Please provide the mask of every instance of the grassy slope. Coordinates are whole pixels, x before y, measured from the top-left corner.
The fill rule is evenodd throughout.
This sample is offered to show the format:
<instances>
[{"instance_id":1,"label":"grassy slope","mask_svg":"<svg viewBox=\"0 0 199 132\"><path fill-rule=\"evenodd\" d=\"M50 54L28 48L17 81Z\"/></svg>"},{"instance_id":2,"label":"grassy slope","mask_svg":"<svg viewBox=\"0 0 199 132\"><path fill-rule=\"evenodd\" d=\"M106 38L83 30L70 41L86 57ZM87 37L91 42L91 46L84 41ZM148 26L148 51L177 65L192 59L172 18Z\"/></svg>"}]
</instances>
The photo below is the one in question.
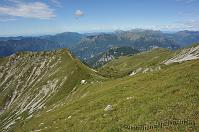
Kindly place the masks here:
<instances>
[{"instance_id":1,"label":"grassy slope","mask_svg":"<svg viewBox=\"0 0 199 132\"><path fill-rule=\"evenodd\" d=\"M161 70L155 72L141 73L131 77L127 76L131 71L141 67L156 66L174 54L168 50L160 49L153 50L155 51L143 53L137 56L126 57L122 57L118 60L111 62L104 67L110 66L119 73L115 74L110 71L105 72L101 69L104 74L111 73L109 76L116 77L125 76L120 78L105 80L93 73L90 79L88 76L88 83L83 85L77 85L75 91L69 93L69 97L60 99L59 96L64 95L65 90L67 90L71 80L65 84L64 85L65 89L58 94L52 101L53 104L56 99L61 103L54 110L52 105L41 110L37 113L34 113L32 118L21 120L10 129L10 131L32 131L36 130L47 131L65 131L74 132L78 131L87 132L99 131L99 132L125 131L129 131L122 125L136 125L149 124L153 125L157 122L164 122L165 120L180 119L188 119L194 121L198 125L194 128L188 128L193 125L186 126L184 125L171 125L158 130L161 131L198 131L199 117L199 78L198 74L199 60L191 61L179 64L173 64L165 67ZM80 69L84 69L90 73L93 72L76 60L76 64L80 65ZM113 106L113 110L105 113L104 108L109 104ZM84 72L78 72L74 78L74 79L79 78L79 82L82 78ZM57 76L64 74L61 71ZM64 67L63 72L68 68L69 67Z\"/></svg>"},{"instance_id":2,"label":"grassy slope","mask_svg":"<svg viewBox=\"0 0 199 132\"><path fill-rule=\"evenodd\" d=\"M58 79L63 77L67 75L70 75L71 71L73 71L78 72L73 74L74 77L72 78L78 79L74 81L80 81L79 74L81 74L86 77L83 78L87 78L88 76L84 70L87 70L85 69L80 69L80 65L77 65L75 64L79 62L76 60L72 60L70 56L69 56L66 51L65 53L59 53L61 57L61 64L58 64L60 65L54 68L52 68L48 71L49 73L49 74L56 70L56 69L60 68L60 69L57 74L52 75L54 76L44 78L43 80L38 83L35 87L39 87L43 85L44 85L43 82L47 82L48 80L52 80L56 78ZM22 79L26 80L30 74L32 69L33 69L34 65L35 64L30 64L28 61L24 63L27 63L22 65L23 62L22 61L20 62L19 63L17 67L19 72L20 72L20 68L21 69L26 65L30 66L29 70L27 71ZM59 96L58 98L61 98L63 94L67 94L66 91L65 90L71 91L71 90L76 84L77 83L70 80L70 85L64 85L67 86L65 89L59 89L60 95L58 92ZM45 55L41 53L34 53L33 58L30 59L39 58L41 58L46 56L50 57L54 55L49 54L51 53ZM20 56L23 56L29 59L29 57L28 53L19 53ZM12 75L8 81L13 80L13 83L13 84L17 84L17 82L14 82L15 81L14 79L15 75ZM5 90L12 92L14 88L15 87L11 86ZM7 60L10 58L0 58L3 60ZM6 67L4 63L4 66L2 61L1 61L2 63L1 67L2 66ZM4 84L1 88L2 90L3 88ZM56 99L55 102L58 100L60 99ZM53 99L52 99L53 101L55 100ZM3 61L6 62L8 61ZM56 61L58 61L57 59ZM47 68L46 66L45 68ZM2 77L1 79L3 79ZM66 81L65 83L67 83ZM65 92L63 92L64 90ZM3 94L2 92L1 94Z\"/></svg>"},{"instance_id":3,"label":"grassy slope","mask_svg":"<svg viewBox=\"0 0 199 132\"><path fill-rule=\"evenodd\" d=\"M166 49L155 49L153 50L141 53L137 55L131 56L127 56L121 57L110 62L101 68L99 69L100 73L104 76L111 77L122 77L128 75L133 71L141 67L143 68L150 67L154 67L158 65L163 61L169 58L173 55L173 52Z\"/></svg>"},{"instance_id":4,"label":"grassy slope","mask_svg":"<svg viewBox=\"0 0 199 132\"><path fill-rule=\"evenodd\" d=\"M7 101L11 100L11 98L15 89L18 91L17 96L20 94L20 90L22 90L34 68L35 67L40 66L40 61L37 65L33 60L41 58L40 59L53 57L57 58L55 60L49 63L49 66L45 65L45 67L41 70L41 74L31 86L25 87L22 94L19 98L15 98L16 100L0 117L1 122L0 123L0 130L1 132L4 123L10 120L9 117L12 117L13 120L21 116L21 123L30 115L27 115L28 110L19 115L13 116L13 115L17 110L17 106L26 98L28 94L32 100L38 94L40 93L43 87L47 82L55 79L59 80L58 85L58 90L48 97L44 108L49 109L57 105L61 105L62 100L65 100L69 96L76 86L80 85L80 81L84 79L88 81L88 82L96 80L100 80L104 78L99 77L96 73L91 70L83 65L79 60L74 59L69 53L69 51L63 50L59 50L61 51L52 52L36 53L32 53L32 55L28 53L20 53L16 56L19 56L24 59L16 61L16 69L5 65L8 62L9 58L1 58L1 66L3 66L2 72L3 76L1 79L1 84L7 75L7 71L11 71L16 72L15 74L10 76L6 82L0 88L1 92L0 93L0 108L4 107ZM30 68L24 72L23 76L19 77L19 73L26 67ZM64 82L63 86L61 86L61 82L67 75L67 79ZM53 68L49 67L58 62L59 60L60 63ZM18 80L21 80L22 82L19 87L15 87L18 85ZM39 79L43 74L47 74L40 80ZM31 77L29 82L35 78ZM11 84L8 86L7 84ZM8 69L5 68L8 67ZM60 60L59 59L60 56Z\"/></svg>"},{"instance_id":5,"label":"grassy slope","mask_svg":"<svg viewBox=\"0 0 199 132\"><path fill-rule=\"evenodd\" d=\"M123 131L128 131L122 125L126 124L129 125L154 124L156 121L161 122L169 119L188 119L193 120L197 125L199 122L199 117L198 113L199 107L199 86L199 69L198 71L199 61L191 61L176 65L169 66L161 71L154 73L139 74L132 77L128 77L112 80L79 86L77 93L70 97L71 100L64 105L59 107L52 111L48 112L42 111L39 117L35 117L20 124L16 129L16 131L28 131L32 130L53 131L84 131L88 132L97 131L101 132ZM183 125L173 125L159 129L162 131L166 130L179 131L193 131L193 129ZM113 110L110 112L104 112L103 109L109 104L113 105ZM127 97L132 97L132 99L127 100ZM197 132L198 126L194 128Z\"/></svg>"}]
</instances>

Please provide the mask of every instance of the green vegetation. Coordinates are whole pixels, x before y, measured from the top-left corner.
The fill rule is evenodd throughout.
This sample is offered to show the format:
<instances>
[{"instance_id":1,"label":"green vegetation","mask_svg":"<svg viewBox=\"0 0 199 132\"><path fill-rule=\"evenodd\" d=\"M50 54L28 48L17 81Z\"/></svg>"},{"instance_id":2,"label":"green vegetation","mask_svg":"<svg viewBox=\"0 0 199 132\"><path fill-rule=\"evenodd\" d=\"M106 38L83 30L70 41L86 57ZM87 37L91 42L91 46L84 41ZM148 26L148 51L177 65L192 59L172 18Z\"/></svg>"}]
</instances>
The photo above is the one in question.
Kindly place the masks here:
<instances>
[{"instance_id":1,"label":"green vegetation","mask_svg":"<svg viewBox=\"0 0 199 132\"><path fill-rule=\"evenodd\" d=\"M154 49L150 51L144 52L131 56L124 56L114 60L105 65L101 68L99 68L100 73L104 76L109 77L122 77L128 75L133 71L140 68L156 67L160 65L165 60L169 58L174 54L173 52L166 49L157 48L159 49Z\"/></svg>"},{"instance_id":2,"label":"green vegetation","mask_svg":"<svg viewBox=\"0 0 199 132\"><path fill-rule=\"evenodd\" d=\"M59 89L54 93L49 95L51 96L42 108L30 114L28 109L23 113L21 113L10 127L5 130L9 131L23 132L30 131L45 131L52 132L57 131L80 132L109 132L132 131L124 126L154 125L158 122L161 123L166 121L185 120L190 120L189 124L171 124L166 126L150 129L150 131L199 131L199 91L198 93L199 87L199 60L193 60L182 63L176 63L169 65L164 65L162 62L172 57L176 53L163 49L156 49L151 51L132 56L121 57L109 63L100 69L100 74L110 77L114 77L114 79L106 79L102 77L96 72L88 68L71 56L69 52L59 52L52 55L53 56L61 56L61 63L51 71L47 71L50 73L58 68L59 68L58 72L49 78L45 79L32 88L42 87L44 82L57 78L61 81L66 74L69 77ZM18 104L14 104L0 116L0 126L1 130L5 129L4 122L11 119L6 118L8 117L15 118L10 115L18 111L12 111L11 108L15 108ZM161 65L161 69L154 72L141 72L133 76L128 76L130 72L141 67L145 68L150 67L156 67ZM107 105L111 105L113 109L109 111L104 111ZM37 92L38 91L33 91L31 96L35 97ZM110 71L107 67L114 69L117 73ZM85 82L81 84L81 80L86 80L86 84ZM73 75L68 74L72 71L74 71ZM18 101L17 98L15 103L19 103Z\"/></svg>"},{"instance_id":3,"label":"green vegetation","mask_svg":"<svg viewBox=\"0 0 199 132\"><path fill-rule=\"evenodd\" d=\"M167 120L182 119L188 119L194 121L197 125L199 122L198 118L199 100L199 92L198 94L199 86L199 78L198 73L199 61L195 61L169 67L166 69L158 73L141 74L134 77L127 77L120 79L94 84L89 84L79 87L76 94L71 97L69 102L66 101L66 105L61 106L49 112L43 111L39 113L39 117L34 116L31 120L24 122L21 127L17 127L16 131L23 131L38 130L40 129L44 131L91 131L113 131L128 130L121 126L124 125L128 125L153 124L156 122L161 122ZM193 131L192 126L176 125L158 129L162 131L167 130L173 131L177 130L186 131ZM113 111L105 112L102 110L110 103L113 107ZM128 101L128 97L132 97Z\"/></svg>"},{"instance_id":4,"label":"green vegetation","mask_svg":"<svg viewBox=\"0 0 199 132\"><path fill-rule=\"evenodd\" d=\"M18 118L25 119L32 116L32 113L39 111L41 109L51 106L55 107L55 106L60 104L61 101L66 99L70 95L72 91L75 91L78 86L83 79L87 81L103 80L103 78L98 75L93 71L85 66L77 60L66 50L58 50L60 51L49 52L45 52L35 53L31 52L17 53L16 55L4 58L2 58L0 70L0 112L3 113L0 117L0 119L4 122L0 122L0 127L3 128L7 127L18 119Z\"/></svg>"}]
</instances>

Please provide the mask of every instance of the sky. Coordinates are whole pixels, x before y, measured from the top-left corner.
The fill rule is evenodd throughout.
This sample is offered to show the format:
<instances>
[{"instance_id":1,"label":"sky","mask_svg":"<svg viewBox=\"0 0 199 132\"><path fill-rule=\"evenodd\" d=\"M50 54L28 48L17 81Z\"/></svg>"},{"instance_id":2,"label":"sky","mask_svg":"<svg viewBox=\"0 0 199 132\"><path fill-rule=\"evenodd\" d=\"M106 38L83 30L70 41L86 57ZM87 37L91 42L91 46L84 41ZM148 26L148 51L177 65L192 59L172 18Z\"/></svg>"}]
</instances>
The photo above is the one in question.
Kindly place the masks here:
<instances>
[{"instance_id":1,"label":"sky","mask_svg":"<svg viewBox=\"0 0 199 132\"><path fill-rule=\"evenodd\" d=\"M149 29L167 31L171 31L190 30L199 31L199 0L0 0L0 36L17 36L21 35L26 36L31 35L35 35L54 34L64 32L78 32L82 33L89 32L107 32L117 30L128 30L136 28Z\"/></svg>"}]
</instances>

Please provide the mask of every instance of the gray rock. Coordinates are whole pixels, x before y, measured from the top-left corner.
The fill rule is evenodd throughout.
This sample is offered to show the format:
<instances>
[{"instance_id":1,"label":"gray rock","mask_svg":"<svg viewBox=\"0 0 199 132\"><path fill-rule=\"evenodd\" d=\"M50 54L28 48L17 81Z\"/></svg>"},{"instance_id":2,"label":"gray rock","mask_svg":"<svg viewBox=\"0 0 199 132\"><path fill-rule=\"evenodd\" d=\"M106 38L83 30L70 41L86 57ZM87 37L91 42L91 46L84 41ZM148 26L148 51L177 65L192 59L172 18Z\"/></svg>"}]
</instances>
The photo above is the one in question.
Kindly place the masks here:
<instances>
[{"instance_id":1,"label":"gray rock","mask_svg":"<svg viewBox=\"0 0 199 132\"><path fill-rule=\"evenodd\" d=\"M105 111L108 112L106 111L111 111L113 109L111 105L107 105L107 107L103 110Z\"/></svg>"}]
</instances>

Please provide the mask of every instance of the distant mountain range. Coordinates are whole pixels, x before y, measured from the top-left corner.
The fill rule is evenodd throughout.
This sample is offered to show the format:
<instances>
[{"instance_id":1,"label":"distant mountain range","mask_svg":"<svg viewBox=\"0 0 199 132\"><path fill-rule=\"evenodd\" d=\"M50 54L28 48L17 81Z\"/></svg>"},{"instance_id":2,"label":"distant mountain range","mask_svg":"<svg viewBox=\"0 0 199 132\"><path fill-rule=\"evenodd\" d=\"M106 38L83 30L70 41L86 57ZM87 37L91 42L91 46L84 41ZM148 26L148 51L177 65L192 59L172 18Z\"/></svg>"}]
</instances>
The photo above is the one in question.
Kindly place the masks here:
<instances>
[{"instance_id":1,"label":"distant mountain range","mask_svg":"<svg viewBox=\"0 0 199 132\"><path fill-rule=\"evenodd\" d=\"M78 43L85 35L80 34L71 32L65 32L67 33L63 33L54 35L49 35L37 37L4 37L6 38L1 37L0 40L0 56L7 56L17 52L24 51L45 51L58 49L63 48L71 48L75 46L75 44L79 44Z\"/></svg>"},{"instance_id":2,"label":"distant mountain range","mask_svg":"<svg viewBox=\"0 0 199 132\"><path fill-rule=\"evenodd\" d=\"M73 32L67 32L54 35L49 35L37 37L0 37L0 56L6 56L21 51L40 51L53 50L61 48L69 48L76 56L82 60L87 60L93 58L93 56L101 54L111 48L118 46L120 47L125 46L131 47L136 50L141 51L145 51L151 49L160 47L169 49L174 50L178 49L181 47L185 47L191 44L199 41L199 31L182 31L175 33L164 33L160 31L149 30L137 29L126 31L116 31L112 33L103 33L85 34L81 34Z\"/></svg>"},{"instance_id":3,"label":"distant mountain range","mask_svg":"<svg viewBox=\"0 0 199 132\"><path fill-rule=\"evenodd\" d=\"M171 39L167 37L167 35L159 31L147 30L141 30L135 29L137 30L125 31L117 31L111 34L103 34L91 36L88 36L80 41L80 43L72 50L76 56L77 55L80 58L85 60L90 58L94 55L98 54L105 51L110 48L116 46L129 46L135 49L140 51L144 51L150 49L159 47L172 49L173 50L180 48L180 46L172 37Z\"/></svg>"},{"instance_id":4,"label":"distant mountain range","mask_svg":"<svg viewBox=\"0 0 199 132\"><path fill-rule=\"evenodd\" d=\"M4 41L13 40L20 40L26 37L20 36L16 37L0 37L0 41Z\"/></svg>"},{"instance_id":5,"label":"distant mountain range","mask_svg":"<svg viewBox=\"0 0 199 132\"><path fill-rule=\"evenodd\" d=\"M62 33L54 35L48 35L39 37L40 39L44 39L47 40L52 41L59 45L59 47L70 48L72 48L80 42L80 40L84 38L85 36L86 38L86 35L73 32L66 32Z\"/></svg>"},{"instance_id":6,"label":"distant mountain range","mask_svg":"<svg viewBox=\"0 0 199 132\"><path fill-rule=\"evenodd\" d=\"M178 32L174 34L167 34L167 38L169 35L169 38L171 38L177 42L181 47L185 47L193 43L195 43L199 42L199 31L181 31L179 32Z\"/></svg>"}]
</instances>

